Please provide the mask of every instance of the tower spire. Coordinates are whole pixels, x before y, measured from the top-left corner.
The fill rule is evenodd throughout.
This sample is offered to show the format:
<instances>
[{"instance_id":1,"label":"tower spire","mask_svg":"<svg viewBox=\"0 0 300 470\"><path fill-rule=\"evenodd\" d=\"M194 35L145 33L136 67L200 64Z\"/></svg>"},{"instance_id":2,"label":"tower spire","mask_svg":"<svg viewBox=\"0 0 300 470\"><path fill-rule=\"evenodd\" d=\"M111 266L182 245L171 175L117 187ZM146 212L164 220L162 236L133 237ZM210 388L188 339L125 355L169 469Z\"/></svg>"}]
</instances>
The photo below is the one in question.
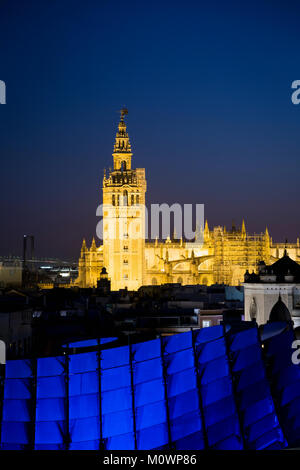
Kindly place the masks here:
<instances>
[{"instance_id":1,"label":"tower spire","mask_svg":"<svg viewBox=\"0 0 300 470\"><path fill-rule=\"evenodd\" d=\"M131 146L128 133L127 132L126 124L124 118L128 113L127 108L123 107L120 111L120 115L121 115L117 133L116 134L113 154L114 164L114 170L127 170L131 169L131 156L132 158Z\"/></svg>"},{"instance_id":2,"label":"tower spire","mask_svg":"<svg viewBox=\"0 0 300 470\"><path fill-rule=\"evenodd\" d=\"M243 218L242 223L242 233L245 234L246 234L245 222Z\"/></svg>"},{"instance_id":3,"label":"tower spire","mask_svg":"<svg viewBox=\"0 0 300 470\"><path fill-rule=\"evenodd\" d=\"M87 247L85 238L83 238L83 240L81 250L82 253L86 251Z\"/></svg>"},{"instance_id":4,"label":"tower spire","mask_svg":"<svg viewBox=\"0 0 300 470\"><path fill-rule=\"evenodd\" d=\"M241 231L242 239L245 240L246 238L246 230L244 218L242 222L242 227Z\"/></svg>"},{"instance_id":5,"label":"tower spire","mask_svg":"<svg viewBox=\"0 0 300 470\"><path fill-rule=\"evenodd\" d=\"M268 240L269 236L269 233L268 228L266 225L265 234L265 236Z\"/></svg>"},{"instance_id":6,"label":"tower spire","mask_svg":"<svg viewBox=\"0 0 300 470\"><path fill-rule=\"evenodd\" d=\"M96 246L95 239L93 236L91 247L91 251L96 251Z\"/></svg>"},{"instance_id":7,"label":"tower spire","mask_svg":"<svg viewBox=\"0 0 300 470\"><path fill-rule=\"evenodd\" d=\"M210 239L210 234L208 224L207 218L205 222L204 233L204 241L208 241L209 237Z\"/></svg>"}]
</instances>

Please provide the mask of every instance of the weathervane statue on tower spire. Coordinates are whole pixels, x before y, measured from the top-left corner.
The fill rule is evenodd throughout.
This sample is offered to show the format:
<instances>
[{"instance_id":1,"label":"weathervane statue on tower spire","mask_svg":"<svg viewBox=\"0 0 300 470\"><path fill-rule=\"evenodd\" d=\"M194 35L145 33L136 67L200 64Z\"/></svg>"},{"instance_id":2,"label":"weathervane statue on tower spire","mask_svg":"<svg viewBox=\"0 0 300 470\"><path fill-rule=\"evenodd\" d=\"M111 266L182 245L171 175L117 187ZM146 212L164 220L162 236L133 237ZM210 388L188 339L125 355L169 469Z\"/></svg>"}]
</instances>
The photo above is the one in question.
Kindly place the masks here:
<instances>
[{"instance_id":1,"label":"weathervane statue on tower spire","mask_svg":"<svg viewBox=\"0 0 300 470\"><path fill-rule=\"evenodd\" d=\"M125 120L124 119L124 116L128 114L128 109L125 107L123 107L120 111L121 117L121 121Z\"/></svg>"}]
</instances>

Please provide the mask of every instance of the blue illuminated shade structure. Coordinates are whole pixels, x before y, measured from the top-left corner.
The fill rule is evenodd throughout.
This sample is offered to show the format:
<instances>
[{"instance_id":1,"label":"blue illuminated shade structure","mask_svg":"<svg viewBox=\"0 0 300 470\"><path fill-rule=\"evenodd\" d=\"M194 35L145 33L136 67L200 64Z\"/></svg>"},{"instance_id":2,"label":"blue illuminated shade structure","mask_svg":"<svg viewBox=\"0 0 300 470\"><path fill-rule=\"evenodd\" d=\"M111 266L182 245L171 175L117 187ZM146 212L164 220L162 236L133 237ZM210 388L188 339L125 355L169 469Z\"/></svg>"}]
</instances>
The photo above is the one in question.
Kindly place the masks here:
<instances>
[{"instance_id":1,"label":"blue illuminated shade structure","mask_svg":"<svg viewBox=\"0 0 300 470\"><path fill-rule=\"evenodd\" d=\"M176 450L227 449L280 449L300 444L300 367L291 363L291 344L294 339L293 332L284 332L267 340L264 351L256 327L235 333L224 332L223 326L215 326L135 344L113 348L105 342L96 341L95 351L72 354L66 352L63 356L10 361L6 364L1 406L1 449L72 450L107 450L172 449ZM263 353L270 363L271 382L268 380ZM90 340L83 347L95 345Z\"/></svg>"}]
</instances>

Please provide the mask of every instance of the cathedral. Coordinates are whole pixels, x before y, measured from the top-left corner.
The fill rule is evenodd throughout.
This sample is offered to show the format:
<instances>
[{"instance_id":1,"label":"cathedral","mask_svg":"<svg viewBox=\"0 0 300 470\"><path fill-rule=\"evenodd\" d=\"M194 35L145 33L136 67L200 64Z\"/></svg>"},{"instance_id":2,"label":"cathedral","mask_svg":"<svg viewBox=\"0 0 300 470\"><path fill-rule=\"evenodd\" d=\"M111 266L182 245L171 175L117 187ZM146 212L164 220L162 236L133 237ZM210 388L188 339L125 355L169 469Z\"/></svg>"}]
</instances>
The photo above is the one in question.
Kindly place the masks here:
<instances>
[{"instance_id":1,"label":"cathedral","mask_svg":"<svg viewBox=\"0 0 300 470\"><path fill-rule=\"evenodd\" d=\"M83 239L79 262L79 273L75 284L81 287L96 287L102 271L107 272L113 290L125 289L136 290L143 285L158 285L169 283L210 285L215 283L231 285L239 285L243 282L245 271L257 272L259 262L264 261L267 265L281 258L287 248L290 258L300 262L300 247L298 238L296 244L273 243L267 228L261 234L248 234L243 220L241 228L232 227L231 231L219 226L210 229L206 221L199 238L192 242L170 237L163 241L149 241L145 239L145 197L147 188L144 168L133 168L131 146L124 118L127 113L127 109L122 109L113 151L113 168L108 175L104 171L103 184L103 218L102 222L103 243L97 247L94 237L90 248Z\"/></svg>"}]
</instances>

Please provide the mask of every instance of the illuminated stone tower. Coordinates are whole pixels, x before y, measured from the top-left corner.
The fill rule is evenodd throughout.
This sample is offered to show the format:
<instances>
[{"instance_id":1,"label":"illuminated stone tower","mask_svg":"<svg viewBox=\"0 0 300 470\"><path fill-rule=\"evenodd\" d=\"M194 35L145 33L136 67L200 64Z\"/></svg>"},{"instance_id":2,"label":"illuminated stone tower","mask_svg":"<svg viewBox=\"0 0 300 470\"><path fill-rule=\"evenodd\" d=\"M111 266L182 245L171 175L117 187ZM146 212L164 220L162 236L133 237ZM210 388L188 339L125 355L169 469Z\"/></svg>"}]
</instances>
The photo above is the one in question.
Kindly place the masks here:
<instances>
[{"instance_id":1,"label":"illuminated stone tower","mask_svg":"<svg viewBox=\"0 0 300 470\"><path fill-rule=\"evenodd\" d=\"M106 268L111 281L111 286L114 291L126 287L130 290L136 290L143 284L145 273L144 267L145 251L145 196L146 188L145 169L132 169L132 152L124 118L127 113L127 109L122 109L114 146L113 159L113 170L109 171L108 177L104 173L103 184L103 264Z\"/></svg>"}]
</instances>

